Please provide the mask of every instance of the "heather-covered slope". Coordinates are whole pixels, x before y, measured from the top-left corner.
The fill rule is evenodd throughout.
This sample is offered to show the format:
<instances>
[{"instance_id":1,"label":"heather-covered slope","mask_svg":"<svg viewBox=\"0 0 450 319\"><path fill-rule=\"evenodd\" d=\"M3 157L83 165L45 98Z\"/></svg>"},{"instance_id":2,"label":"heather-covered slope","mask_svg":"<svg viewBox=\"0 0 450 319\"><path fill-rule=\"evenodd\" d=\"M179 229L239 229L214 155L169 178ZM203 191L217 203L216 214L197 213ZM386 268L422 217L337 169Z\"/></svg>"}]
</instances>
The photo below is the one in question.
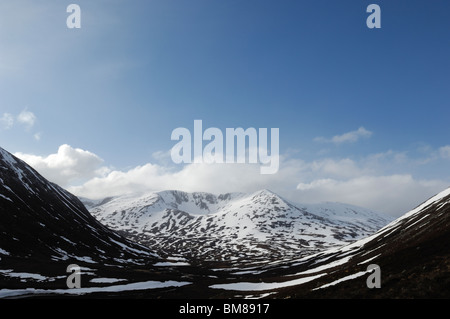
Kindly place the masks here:
<instances>
[{"instance_id":1,"label":"heather-covered slope","mask_svg":"<svg viewBox=\"0 0 450 319\"><path fill-rule=\"evenodd\" d=\"M80 265L83 275L83 286L99 287L109 282L98 278L109 277L120 278L127 283L155 278L163 279L168 277L160 272L155 276L151 270L154 264L164 261L149 249L128 240L99 223L76 197L54 184L47 181L29 166L6 151L0 148L0 297L17 294L17 291L50 288L66 289L67 267L72 264ZM134 270L144 268L148 270L144 277Z\"/></svg>"}]
</instances>

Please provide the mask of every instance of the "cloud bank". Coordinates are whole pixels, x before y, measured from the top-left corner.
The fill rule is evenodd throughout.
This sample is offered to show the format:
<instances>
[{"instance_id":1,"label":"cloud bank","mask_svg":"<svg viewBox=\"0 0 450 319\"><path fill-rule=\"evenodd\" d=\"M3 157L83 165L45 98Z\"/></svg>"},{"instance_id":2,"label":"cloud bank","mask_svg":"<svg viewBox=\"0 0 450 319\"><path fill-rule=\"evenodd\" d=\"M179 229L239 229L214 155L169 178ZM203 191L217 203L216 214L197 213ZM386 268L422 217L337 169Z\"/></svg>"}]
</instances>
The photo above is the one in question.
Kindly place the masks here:
<instances>
[{"instance_id":1,"label":"cloud bank","mask_svg":"<svg viewBox=\"0 0 450 319\"><path fill-rule=\"evenodd\" d=\"M78 148L74 148L66 144L60 146L57 153L49 155L45 157L21 153L15 153L14 155L28 163L30 165L46 178L51 181L63 187L68 187L74 183L83 182L97 176L102 176L108 172L107 168L102 166L103 160L93 153Z\"/></svg>"},{"instance_id":2,"label":"cloud bank","mask_svg":"<svg viewBox=\"0 0 450 319\"><path fill-rule=\"evenodd\" d=\"M446 181L437 179L419 179L410 174L386 174L382 168L397 161L399 166L404 166L406 162L414 162L403 154L391 151L380 154L374 154L359 160L347 158L338 159L326 158L309 162L296 158L280 156L280 168L277 174L269 175L261 175L257 164L201 164L195 163L183 165L148 163L126 170L113 169L104 165L104 161L94 153L67 145L62 145L55 154L44 157L20 153L15 154L27 162L47 178L63 186L76 195L96 199L128 193L174 189L188 191L201 191L214 193L239 192L251 192L266 188L271 190L292 201L300 203L310 203L326 201L336 201L360 206L397 216L403 214L431 196L449 186ZM439 149L437 153L445 157L450 146L446 146ZM158 159L164 158L165 152L158 152Z\"/></svg>"}]
</instances>

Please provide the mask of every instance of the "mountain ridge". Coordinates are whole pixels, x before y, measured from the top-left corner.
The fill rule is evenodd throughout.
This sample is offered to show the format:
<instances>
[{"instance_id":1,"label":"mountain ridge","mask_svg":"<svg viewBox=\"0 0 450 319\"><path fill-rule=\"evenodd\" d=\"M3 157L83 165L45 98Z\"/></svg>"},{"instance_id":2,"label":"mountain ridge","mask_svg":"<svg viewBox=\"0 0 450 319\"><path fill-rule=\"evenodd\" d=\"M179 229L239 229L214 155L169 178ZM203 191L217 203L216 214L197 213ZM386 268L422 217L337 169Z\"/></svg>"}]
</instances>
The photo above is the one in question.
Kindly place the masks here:
<instances>
[{"instance_id":1,"label":"mountain ridge","mask_svg":"<svg viewBox=\"0 0 450 319\"><path fill-rule=\"evenodd\" d=\"M449 298L450 292L450 188L430 198L415 208L366 237L338 246L321 247L319 252L303 254L300 250L312 242L294 238L299 246L289 246L289 241L276 242L277 239L289 239L289 232L281 232L279 237L271 237L275 231L285 230L298 221L309 224L309 229L333 237L332 226L326 216L341 218L339 233L346 232L349 237L359 226L346 224L346 218L355 217L354 207L347 210L338 205L314 207L326 217L317 216L287 202L275 194L264 192L240 196L211 197L206 193L199 193L194 196L170 191L163 193L164 201L159 201L156 194L136 198L129 196L128 201L141 201L131 212L116 210L116 217L127 216L134 218L154 212L167 217L162 223L150 224L147 232L153 227L174 230L159 244L171 244L170 257L164 256L164 251L154 250L126 239L97 221L75 196L46 180L30 167L0 148L0 298L54 297L63 295L67 297L92 296L104 298L128 297L139 298L349 298ZM214 252L215 247L202 232L189 232L214 230L216 242L220 247L223 235L239 229L230 239L244 241L252 223L270 232L258 234L268 243L257 242L265 253L258 257L245 250L245 243L235 247L236 242L225 242L222 250ZM184 235L204 235L199 237L187 237L185 244L204 244L203 249L194 258L213 258L211 263L195 264L183 257L178 232ZM79 264L82 272L82 288L70 289L66 286L66 267L73 263ZM370 289L366 281L371 263L381 269L381 288ZM200 214L194 217L179 208L198 207ZM278 255L269 248L275 249L295 251L290 255ZM235 229L225 229L219 222L234 221ZM93 204L116 205L113 197ZM225 253L229 258L223 261L214 260L215 254ZM214 214L203 214L211 209L222 209ZM129 202L115 198L126 208ZM324 238L308 237L314 242ZM242 255L235 254L241 248Z\"/></svg>"},{"instance_id":2,"label":"mountain ridge","mask_svg":"<svg viewBox=\"0 0 450 319\"><path fill-rule=\"evenodd\" d=\"M322 251L315 254L286 261L277 261L257 268L251 267L239 270L246 273L245 282L230 278L224 282L211 285L210 289L216 289L228 294L241 294L266 295L270 298L385 298L448 298L450 291L450 188L437 194L369 236L349 244ZM369 287L367 281L373 267L378 268L380 285L378 288ZM260 277L266 278L261 282Z\"/></svg>"},{"instance_id":3,"label":"mountain ridge","mask_svg":"<svg viewBox=\"0 0 450 319\"><path fill-rule=\"evenodd\" d=\"M78 198L57 185L48 181L26 163L0 148L0 287L5 288L51 287L66 288L66 268L74 263L84 269L85 276L116 273L125 268L150 267L154 264L165 260L152 250L127 239L98 222L86 209Z\"/></svg>"},{"instance_id":4,"label":"mountain ridge","mask_svg":"<svg viewBox=\"0 0 450 319\"><path fill-rule=\"evenodd\" d=\"M82 200L87 204L92 215L109 227L140 243L154 247L163 251L169 247L173 247L168 251L190 256L192 250L199 254L204 255L205 250L210 252L211 260L244 259L284 258L289 255L296 254L295 248L301 248L301 252L306 254L323 248L340 245L372 233L389 222L388 218L368 210L345 204L333 204L339 209L340 218L332 217L333 205L329 203L325 206L298 206L266 188L249 194L241 193L229 193L217 195L205 192L195 192L191 193L175 190L124 195L97 201L93 206L87 199ZM355 222L351 221L356 215L361 218ZM310 213L309 209L314 209L316 213ZM190 249L185 244L189 243Z\"/></svg>"}]
</instances>

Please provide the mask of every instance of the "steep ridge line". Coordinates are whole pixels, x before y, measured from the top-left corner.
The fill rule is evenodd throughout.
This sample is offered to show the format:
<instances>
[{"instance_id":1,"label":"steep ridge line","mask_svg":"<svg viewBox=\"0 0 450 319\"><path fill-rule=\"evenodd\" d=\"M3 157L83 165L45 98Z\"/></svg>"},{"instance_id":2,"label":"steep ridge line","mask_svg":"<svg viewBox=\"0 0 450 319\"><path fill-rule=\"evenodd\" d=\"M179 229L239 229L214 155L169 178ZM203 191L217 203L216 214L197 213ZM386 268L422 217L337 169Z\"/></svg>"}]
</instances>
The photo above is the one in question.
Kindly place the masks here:
<instances>
[{"instance_id":1,"label":"steep ridge line","mask_svg":"<svg viewBox=\"0 0 450 319\"><path fill-rule=\"evenodd\" d=\"M319 205L297 205L268 190L262 190L251 194L235 193L216 195L208 193L190 193L174 190L121 196L97 201L82 199L92 214L102 223L135 241L171 255L178 255L193 260L227 262L233 264L261 263L310 254L327 248L340 246L372 234L391 220L387 217L359 207L336 203L326 203Z\"/></svg>"}]
</instances>

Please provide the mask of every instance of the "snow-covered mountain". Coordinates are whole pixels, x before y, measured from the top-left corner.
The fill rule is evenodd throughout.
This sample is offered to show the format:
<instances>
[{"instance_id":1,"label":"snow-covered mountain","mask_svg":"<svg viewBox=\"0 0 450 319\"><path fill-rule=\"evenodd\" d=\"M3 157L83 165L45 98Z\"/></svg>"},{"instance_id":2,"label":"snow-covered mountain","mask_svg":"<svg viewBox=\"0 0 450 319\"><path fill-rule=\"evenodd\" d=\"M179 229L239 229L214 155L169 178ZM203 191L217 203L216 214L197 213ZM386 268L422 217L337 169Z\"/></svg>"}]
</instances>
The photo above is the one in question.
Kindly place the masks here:
<instances>
[{"instance_id":1,"label":"snow-covered mountain","mask_svg":"<svg viewBox=\"0 0 450 319\"><path fill-rule=\"evenodd\" d=\"M450 291L450 189L445 190L369 236L361 238L387 222L384 218L367 210L342 204L296 205L267 190L260 191L253 194L227 194L217 196L205 193L187 193L172 191L112 198L87 203L100 219L105 218L122 233L146 243L142 245L130 241L103 225L91 215L77 198L58 186L47 181L28 165L0 148L0 298L17 297L39 297L92 295L98 297L168 298L241 298L245 297L308 298L449 298ZM68 289L66 285L67 266L76 263L82 270L82 288ZM366 282L369 264L377 264L381 270L381 288L368 288ZM188 256L217 262L192 265L191 261L197 260L172 255L176 254ZM166 253L173 254L168 258L160 258ZM194 252L190 252L186 245L192 245ZM221 258L233 262L220 262Z\"/></svg>"},{"instance_id":2,"label":"snow-covered mountain","mask_svg":"<svg viewBox=\"0 0 450 319\"><path fill-rule=\"evenodd\" d=\"M24 162L0 148L0 296L17 293L13 289L28 289L42 287L51 287L66 288L67 267L72 264L80 266L84 272L84 279L120 273L124 268L131 269L135 267L149 267L164 260L148 248L131 241L109 229L97 221L77 198L57 185L49 182ZM122 273L129 279L130 274Z\"/></svg>"},{"instance_id":3,"label":"snow-covered mountain","mask_svg":"<svg viewBox=\"0 0 450 319\"><path fill-rule=\"evenodd\" d=\"M326 203L318 205L296 205L268 190L262 190L251 194L233 193L215 195L208 193L188 193L180 191L169 190L144 194L137 194L108 198L98 201L82 200L92 213L100 222L140 243L170 254L177 253L185 257L206 261L216 261L229 260L239 263L273 260L295 256L310 254L326 248L338 246L368 236L389 222L389 218L362 208L336 203Z\"/></svg>"},{"instance_id":4,"label":"snow-covered mountain","mask_svg":"<svg viewBox=\"0 0 450 319\"><path fill-rule=\"evenodd\" d=\"M263 266L241 268L233 274L246 274L245 280L230 277L209 286L214 290L218 290L225 294L236 296L274 296L278 298L441 298L449 299L450 294L450 188L448 188L387 225L370 236L340 247L333 248L311 255L286 261L275 261ZM370 276L375 275L372 267L377 267L379 284L378 288L368 287L367 282Z\"/></svg>"}]
</instances>

